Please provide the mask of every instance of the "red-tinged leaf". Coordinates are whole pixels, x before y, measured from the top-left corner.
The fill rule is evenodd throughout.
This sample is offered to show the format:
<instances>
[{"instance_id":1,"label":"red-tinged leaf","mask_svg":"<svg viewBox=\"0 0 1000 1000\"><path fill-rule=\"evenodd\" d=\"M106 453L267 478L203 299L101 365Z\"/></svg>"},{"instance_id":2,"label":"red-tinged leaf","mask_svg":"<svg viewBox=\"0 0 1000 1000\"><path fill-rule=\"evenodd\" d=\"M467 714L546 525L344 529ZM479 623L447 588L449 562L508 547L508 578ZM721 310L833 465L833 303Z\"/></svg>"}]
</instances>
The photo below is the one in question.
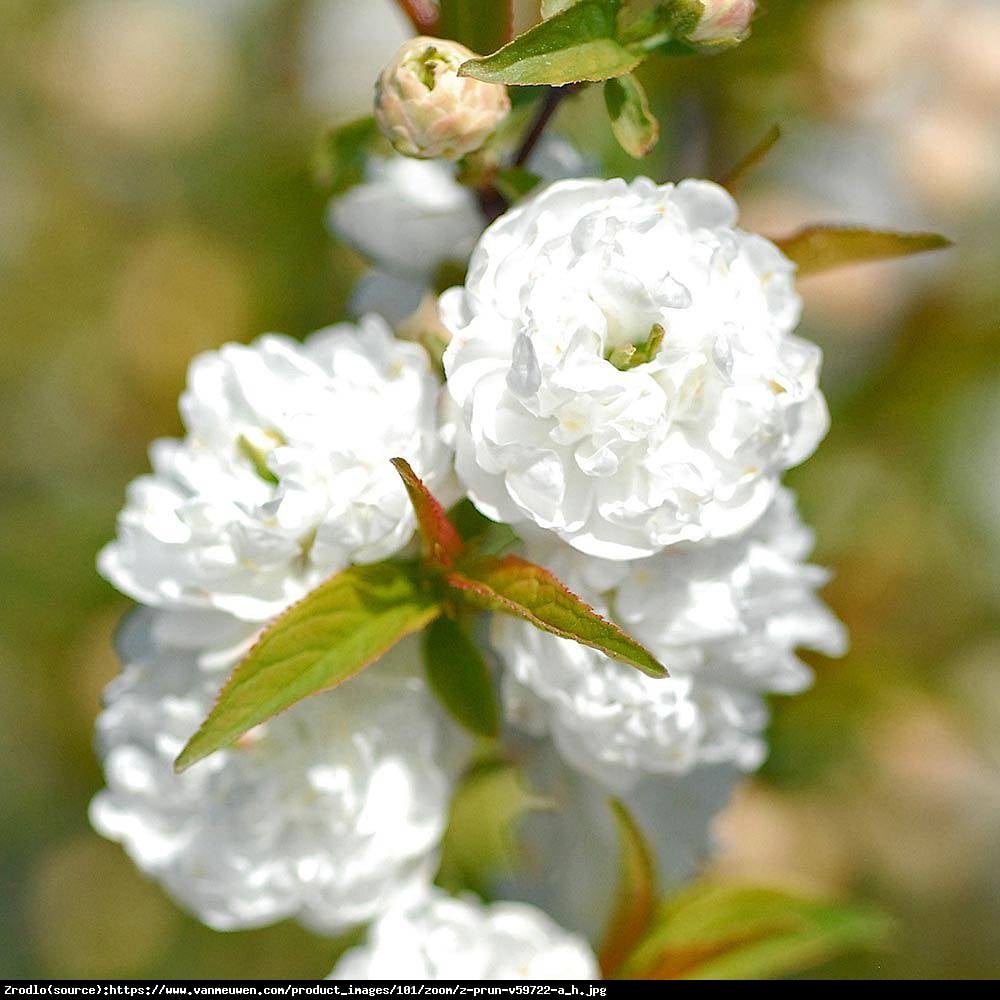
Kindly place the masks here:
<instances>
[{"instance_id":1,"label":"red-tinged leaf","mask_svg":"<svg viewBox=\"0 0 1000 1000\"><path fill-rule=\"evenodd\" d=\"M448 567L463 550L463 542L444 509L414 472L410 465L403 458L393 458L392 462L403 482L415 511L426 557L430 562L440 567Z\"/></svg>"},{"instance_id":2,"label":"red-tinged leaf","mask_svg":"<svg viewBox=\"0 0 1000 1000\"><path fill-rule=\"evenodd\" d=\"M365 668L407 635L422 629L441 613L440 603L424 586L417 565L388 561L369 565L351 567L325 582L280 616L267 629L227 680L211 713L180 754L175 765L179 771L237 740L242 734L308 696L339 685Z\"/></svg>"},{"instance_id":3,"label":"red-tinged leaf","mask_svg":"<svg viewBox=\"0 0 1000 1000\"><path fill-rule=\"evenodd\" d=\"M656 874L651 852L643 834L623 804L616 799L610 803L615 820L619 838L621 860L616 904L599 952L600 967L606 979L613 976L640 941L648 929L656 908Z\"/></svg>"},{"instance_id":4,"label":"red-tinged leaf","mask_svg":"<svg viewBox=\"0 0 1000 1000\"><path fill-rule=\"evenodd\" d=\"M637 979L769 979L803 971L843 953L882 947L894 924L884 914L863 905L809 898L766 887L703 883L692 886L667 901L654 919L647 934L622 967L618 977Z\"/></svg>"},{"instance_id":5,"label":"red-tinged leaf","mask_svg":"<svg viewBox=\"0 0 1000 1000\"><path fill-rule=\"evenodd\" d=\"M779 125L774 125L757 145L747 153L718 183L732 192L736 190L750 173L765 159L781 138L782 134Z\"/></svg>"},{"instance_id":6,"label":"red-tinged leaf","mask_svg":"<svg viewBox=\"0 0 1000 1000\"><path fill-rule=\"evenodd\" d=\"M500 558L489 557L478 559L447 574L444 582L470 606L485 610L507 613L528 621L539 628L563 638L574 640L630 664L652 677L666 677L667 671L648 650L631 638L617 625L605 619L569 590L548 570L513 555Z\"/></svg>"},{"instance_id":7,"label":"red-tinged leaf","mask_svg":"<svg viewBox=\"0 0 1000 1000\"><path fill-rule=\"evenodd\" d=\"M799 276L804 276L841 266L877 260L906 256L951 247L951 241L941 235L930 233L906 233L873 230L862 227L815 225L803 229L787 238L773 240L776 244L798 267Z\"/></svg>"}]
</instances>

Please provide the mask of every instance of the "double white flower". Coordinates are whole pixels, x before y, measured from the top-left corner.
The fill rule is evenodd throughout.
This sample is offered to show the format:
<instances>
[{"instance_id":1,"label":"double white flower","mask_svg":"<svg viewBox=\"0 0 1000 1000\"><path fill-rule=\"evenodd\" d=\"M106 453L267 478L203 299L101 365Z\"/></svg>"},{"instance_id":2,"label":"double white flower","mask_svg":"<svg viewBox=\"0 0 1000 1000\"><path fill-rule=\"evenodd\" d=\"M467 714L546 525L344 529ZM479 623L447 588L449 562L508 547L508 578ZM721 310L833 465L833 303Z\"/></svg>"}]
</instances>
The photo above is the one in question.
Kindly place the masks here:
<instances>
[{"instance_id":1,"label":"double white flower","mask_svg":"<svg viewBox=\"0 0 1000 1000\"><path fill-rule=\"evenodd\" d=\"M792 335L800 310L792 265L769 241L736 228L736 204L721 187L698 180L660 186L641 178L635 182L588 180L558 182L498 220L482 237L473 254L465 287L450 290L441 298L441 316L453 335L445 360L449 390L461 409L457 441L457 471L475 503L493 519L533 524L554 532L582 552L611 560L649 556L676 542L729 537L751 526L771 503L781 472L807 458L827 430L828 413L817 383L821 351Z\"/></svg>"},{"instance_id":2,"label":"double white flower","mask_svg":"<svg viewBox=\"0 0 1000 1000\"><path fill-rule=\"evenodd\" d=\"M264 622L351 562L372 562L395 554L411 539L415 526L413 511L389 458L405 455L422 478L439 493L449 494L450 454L438 431L439 383L421 346L396 340L382 320L370 316L357 328L344 324L312 335L304 345L278 335L263 337L251 346L229 345L194 359L180 407L189 434L182 440L160 440L151 449L153 473L132 483L115 539L99 556L99 570L124 593L147 605L171 608L217 608L252 622Z\"/></svg>"},{"instance_id":3,"label":"double white flower","mask_svg":"<svg viewBox=\"0 0 1000 1000\"><path fill-rule=\"evenodd\" d=\"M552 539L538 538L528 542L528 556L554 570L571 588L646 645L671 670L669 679L652 679L592 649L550 635L504 615L494 619L493 642L506 663L503 690L506 713L516 725L535 735L549 734L568 763L618 791L629 789L646 774L684 774L701 765L727 763L748 771L759 766L767 752L762 733L768 720L765 693L795 694L809 685L812 674L794 653L801 646L838 656L845 649L844 629L815 594L828 578L824 570L802 563L812 547L812 535L799 520L791 494L783 489L761 521L737 539L676 545L655 556L629 563L596 560Z\"/></svg>"},{"instance_id":4,"label":"double white flower","mask_svg":"<svg viewBox=\"0 0 1000 1000\"><path fill-rule=\"evenodd\" d=\"M409 980L583 980L600 978L596 958L584 939L562 929L537 908L523 903L501 902L485 906L471 899L456 899L434 890L415 905L400 907L386 914L370 929L367 943L346 953L328 978L340 980L394 979Z\"/></svg>"},{"instance_id":5,"label":"double white flower","mask_svg":"<svg viewBox=\"0 0 1000 1000\"><path fill-rule=\"evenodd\" d=\"M209 712L228 673L256 631L226 615L142 610L129 617L118 642L125 669L107 690L96 734L108 784L91 803L91 819L98 832L122 843L136 864L208 925L220 930L243 929L294 916L320 932L335 933L374 917L393 904L417 897L433 873L436 847L444 828L451 783L441 762L440 718L419 674L419 651L414 641L400 645L368 672L337 691L318 695L249 732L235 747L212 756L177 775L173 760Z\"/></svg>"},{"instance_id":6,"label":"double white flower","mask_svg":"<svg viewBox=\"0 0 1000 1000\"><path fill-rule=\"evenodd\" d=\"M154 473L133 483L117 537L102 553L99 567L119 588L149 606L128 621L121 643L124 673L109 687L97 734L108 785L93 802L92 819L97 830L123 843L139 867L161 880L171 894L211 926L223 929L257 926L293 915L321 931L337 932L421 891L433 873L436 847L444 828L454 769L442 762L441 718L419 675L417 643L408 641L338 691L316 695L248 733L238 744L176 775L172 762L214 705L223 682L265 622L345 565L388 557L408 545L415 517L389 458L404 454L436 489L448 491L450 452L441 442L436 414L440 386L421 347L397 341L382 321L372 318L357 328L342 326L313 335L305 344L269 336L248 347L232 344L194 360L181 406L189 435L153 445Z\"/></svg>"}]
</instances>

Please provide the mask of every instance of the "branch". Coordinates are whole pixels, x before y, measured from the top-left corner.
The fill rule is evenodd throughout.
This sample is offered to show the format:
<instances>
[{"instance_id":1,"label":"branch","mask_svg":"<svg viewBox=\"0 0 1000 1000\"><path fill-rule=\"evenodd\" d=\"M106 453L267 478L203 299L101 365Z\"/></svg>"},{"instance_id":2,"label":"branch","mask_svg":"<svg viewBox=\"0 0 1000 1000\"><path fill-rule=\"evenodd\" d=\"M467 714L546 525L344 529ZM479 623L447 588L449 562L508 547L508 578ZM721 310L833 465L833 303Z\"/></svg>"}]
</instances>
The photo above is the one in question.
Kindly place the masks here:
<instances>
[{"instance_id":1,"label":"branch","mask_svg":"<svg viewBox=\"0 0 1000 1000\"><path fill-rule=\"evenodd\" d=\"M524 166L543 134L548 124L564 98L569 96L581 88L582 84L569 84L562 86L548 88L538 113L522 142L513 160L513 166Z\"/></svg>"}]
</instances>

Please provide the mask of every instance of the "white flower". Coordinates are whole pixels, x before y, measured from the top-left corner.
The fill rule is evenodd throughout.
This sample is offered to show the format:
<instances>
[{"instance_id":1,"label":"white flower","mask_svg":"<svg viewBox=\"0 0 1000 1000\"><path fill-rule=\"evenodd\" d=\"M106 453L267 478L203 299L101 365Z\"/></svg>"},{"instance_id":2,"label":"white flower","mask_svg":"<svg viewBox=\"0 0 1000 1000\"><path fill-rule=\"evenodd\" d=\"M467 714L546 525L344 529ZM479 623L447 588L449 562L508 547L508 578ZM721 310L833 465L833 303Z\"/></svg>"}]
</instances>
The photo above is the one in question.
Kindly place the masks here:
<instances>
[{"instance_id":1,"label":"white flower","mask_svg":"<svg viewBox=\"0 0 1000 1000\"><path fill-rule=\"evenodd\" d=\"M254 628L221 613L142 611L128 618L119 641L125 670L106 690L106 706L96 726L108 786L91 803L91 823L105 836L122 843L137 865L208 925L221 930L255 927L293 916L319 931L332 933L372 918L389 906L418 894L433 873L434 853L445 824L450 781L439 762L439 718L415 667L420 652L410 640L337 690L313 696L244 736L236 748L214 754L176 775L172 761L212 707L227 669L254 635Z\"/></svg>"},{"instance_id":2,"label":"white flower","mask_svg":"<svg viewBox=\"0 0 1000 1000\"><path fill-rule=\"evenodd\" d=\"M457 42L438 38L418 37L405 41L380 76L376 85L374 113L378 125L397 151L408 157L458 159L479 149L510 112L510 101L505 86L459 76L458 71L463 63L476 57L474 53Z\"/></svg>"},{"instance_id":3,"label":"white flower","mask_svg":"<svg viewBox=\"0 0 1000 1000\"><path fill-rule=\"evenodd\" d=\"M367 160L365 180L330 201L327 222L332 233L372 261L376 268L362 278L352 297L351 308L357 316L372 310L397 323L414 311L444 264L465 264L486 224L474 191L456 181L454 164L439 160L424 161L398 156L384 157L372 156ZM548 181L586 174L592 167L569 142L553 134L545 135L526 164L532 172Z\"/></svg>"},{"instance_id":4,"label":"white flower","mask_svg":"<svg viewBox=\"0 0 1000 1000\"><path fill-rule=\"evenodd\" d=\"M560 928L545 913L528 904L505 902L484 905L471 898L456 899L434 889L418 904L386 913L370 930L367 943L346 952L328 978L342 980L394 979L403 980L556 980L600 978L596 958L584 940Z\"/></svg>"},{"instance_id":5,"label":"white flower","mask_svg":"<svg viewBox=\"0 0 1000 1000\"><path fill-rule=\"evenodd\" d=\"M118 539L104 549L98 561L101 572L122 591L146 604L163 607L220 608L249 621L265 621L349 563L377 561L401 550L412 537L415 517L389 458L404 456L432 489L449 491L450 454L438 434L437 413L440 390L422 347L394 340L383 321L370 316L358 328L342 325L312 335L304 345L279 336L265 336L250 346L230 345L194 359L180 407L188 432L184 440L160 440L151 449L153 473L133 482L119 522Z\"/></svg>"},{"instance_id":6,"label":"white flower","mask_svg":"<svg viewBox=\"0 0 1000 1000\"><path fill-rule=\"evenodd\" d=\"M815 593L828 577L825 571L801 562L813 545L811 535L798 518L790 492L782 491L763 519L741 538L709 543L677 545L656 556L631 563L601 562L548 539L527 543L528 557L549 567L579 595L615 619L669 668L670 678L654 679L587 647L543 633L518 619L496 615L493 626L494 644L508 666L503 681L505 712L515 724L538 736L549 732L566 761L615 789L628 789L645 773L684 773L699 765L728 763L749 771L761 764L766 750L761 734L768 720L763 694L799 692L810 684L811 674L793 652L799 645L839 655L845 646L844 630Z\"/></svg>"},{"instance_id":7,"label":"white flower","mask_svg":"<svg viewBox=\"0 0 1000 1000\"><path fill-rule=\"evenodd\" d=\"M569 767L547 739L531 739L514 732L513 752L525 773L525 786L547 806L527 812L518 822L515 830L519 864L489 886L498 897L518 899L539 906L563 926L594 940L601 940L618 898L621 850L619 833L609 806L608 787ZM717 850L712 828L714 818L727 806L735 787L745 776L731 765L701 766L684 775L644 775L631 787L617 796L640 829L652 855L661 892L669 892L693 878Z\"/></svg>"},{"instance_id":8,"label":"white flower","mask_svg":"<svg viewBox=\"0 0 1000 1000\"><path fill-rule=\"evenodd\" d=\"M553 531L583 552L612 560L648 556L675 542L732 536L752 524L769 505L782 471L806 459L827 430L828 413L817 384L820 349L791 335L801 312L791 263L769 241L736 229L737 206L723 189L704 180L658 186L643 177L634 182L589 180L558 182L499 220L484 233L473 255L465 288L450 289L441 299L442 318L454 336L445 357L449 389L463 412L457 442L457 470L476 505L494 520L532 523ZM626 356L634 344L638 362L646 351L653 360L631 366Z\"/></svg>"}]
</instances>

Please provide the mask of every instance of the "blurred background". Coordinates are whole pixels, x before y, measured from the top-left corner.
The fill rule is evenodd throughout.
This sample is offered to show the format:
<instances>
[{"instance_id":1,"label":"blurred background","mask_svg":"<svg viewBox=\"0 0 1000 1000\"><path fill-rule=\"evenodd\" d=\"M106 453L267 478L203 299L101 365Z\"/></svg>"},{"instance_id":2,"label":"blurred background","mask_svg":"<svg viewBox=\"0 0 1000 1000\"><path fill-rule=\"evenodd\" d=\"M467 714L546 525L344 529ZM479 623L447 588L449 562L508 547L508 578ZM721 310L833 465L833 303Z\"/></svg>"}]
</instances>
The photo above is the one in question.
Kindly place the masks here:
<instances>
[{"instance_id":1,"label":"blurred background","mask_svg":"<svg viewBox=\"0 0 1000 1000\"><path fill-rule=\"evenodd\" d=\"M127 603L94 573L94 553L111 535L127 481L145 469L148 441L180 430L175 403L190 356L202 349L276 330L299 336L344 316L347 293L366 265L324 230L325 195L313 178L312 161L323 128L366 113L376 72L408 31L390 0L4 0L0 7L0 499L3 536L0 576L0 754L4 776L0 817L0 973L8 977L317 977L330 970L332 947L293 925L228 935L211 932L187 917L87 825L86 804L102 782L90 741L101 688L117 671L110 636ZM776 701L770 760L718 820L720 874L873 899L902 921L895 951L827 966L829 976L988 977L1000 974L1000 122L1000 1L991 0L769 0L749 43L719 58L648 62L641 72L664 128L662 143L641 165L615 150L597 88L567 103L555 126L612 172L667 179L723 173L778 122L786 137L740 192L746 226L776 236L816 220L938 230L956 240L956 250L924 259L846 269L806 281L804 334L822 344L834 427L817 457L790 476L818 536L817 559L837 571L826 596L852 632L852 652L841 662L817 661L818 684L806 696Z\"/></svg>"}]
</instances>

